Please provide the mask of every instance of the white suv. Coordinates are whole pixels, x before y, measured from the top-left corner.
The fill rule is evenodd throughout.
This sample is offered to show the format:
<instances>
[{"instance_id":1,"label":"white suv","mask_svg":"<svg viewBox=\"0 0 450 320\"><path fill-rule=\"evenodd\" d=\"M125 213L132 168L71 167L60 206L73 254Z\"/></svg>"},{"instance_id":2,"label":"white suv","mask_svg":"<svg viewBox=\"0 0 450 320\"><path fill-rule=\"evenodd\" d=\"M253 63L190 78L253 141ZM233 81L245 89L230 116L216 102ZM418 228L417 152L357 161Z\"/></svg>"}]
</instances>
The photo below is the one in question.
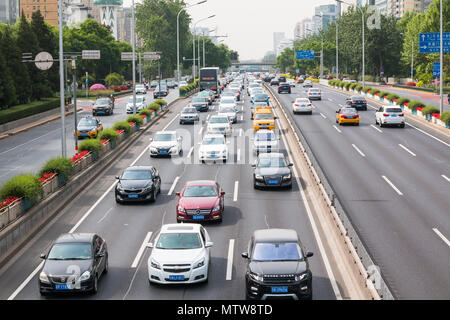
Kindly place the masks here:
<instances>
[{"instance_id":1,"label":"white suv","mask_svg":"<svg viewBox=\"0 0 450 320\"><path fill-rule=\"evenodd\" d=\"M228 149L227 144L229 143L225 140L225 136L221 134L208 134L204 136L199 149L199 158L202 163L208 160L216 161L217 160L221 160L225 163L228 158Z\"/></svg>"},{"instance_id":2,"label":"white suv","mask_svg":"<svg viewBox=\"0 0 450 320\"><path fill-rule=\"evenodd\" d=\"M226 115L214 115L216 116L211 116L207 126L207 133L212 134L219 134L230 135L232 132L232 128L230 120Z\"/></svg>"},{"instance_id":3,"label":"white suv","mask_svg":"<svg viewBox=\"0 0 450 320\"><path fill-rule=\"evenodd\" d=\"M384 105L386 106L382 106L376 111L375 115L376 119L375 120L376 124L379 124L381 128L382 127L386 125L395 125L399 126L402 128L406 127L405 126L405 119L404 114L401 108L392 106Z\"/></svg>"}]
</instances>

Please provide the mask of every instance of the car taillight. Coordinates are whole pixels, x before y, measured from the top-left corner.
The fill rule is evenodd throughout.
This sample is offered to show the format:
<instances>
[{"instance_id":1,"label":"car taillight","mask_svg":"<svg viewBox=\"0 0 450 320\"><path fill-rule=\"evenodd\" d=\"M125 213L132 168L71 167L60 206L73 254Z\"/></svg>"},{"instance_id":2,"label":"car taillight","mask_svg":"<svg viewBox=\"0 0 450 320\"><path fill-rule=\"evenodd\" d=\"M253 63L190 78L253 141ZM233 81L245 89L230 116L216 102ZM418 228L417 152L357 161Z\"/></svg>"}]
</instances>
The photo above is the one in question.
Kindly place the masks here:
<instances>
[{"instance_id":1,"label":"car taillight","mask_svg":"<svg viewBox=\"0 0 450 320\"><path fill-rule=\"evenodd\" d=\"M294 104L294 106L298 107L300 105L298 104Z\"/></svg>"},{"instance_id":2,"label":"car taillight","mask_svg":"<svg viewBox=\"0 0 450 320\"><path fill-rule=\"evenodd\" d=\"M388 117L390 115L386 113L383 113L384 118L385 117Z\"/></svg>"},{"instance_id":3,"label":"car taillight","mask_svg":"<svg viewBox=\"0 0 450 320\"><path fill-rule=\"evenodd\" d=\"M405 115L402 113L398 115L401 117L403 117Z\"/></svg>"},{"instance_id":4,"label":"car taillight","mask_svg":"<svg viewBox=\"0 0 450 320\"><path fill-rule=\"evenodd\" d=\"M313 105L310 103L306 105L309 107L311 107Z\"/></svg>"},{"instance_id":5,"label":"car taillight","mask_svg":"<svg viewBox=\"0 0 450 320\"><path fill-rule=\"evenodd\" d=\"M340 117L346 119L346 116L344 115L340 115Z\"/></svg>"},{"instance_id":6,"label":"car taillight","mask_svg":"<svg viewBox=\"0 0 450 320\"><path fill-rule=\"evenodd\" d=\"M359 118L359 117L358 113L356 116L355 114L355 118Z\"/></svg>"}]
</instances>

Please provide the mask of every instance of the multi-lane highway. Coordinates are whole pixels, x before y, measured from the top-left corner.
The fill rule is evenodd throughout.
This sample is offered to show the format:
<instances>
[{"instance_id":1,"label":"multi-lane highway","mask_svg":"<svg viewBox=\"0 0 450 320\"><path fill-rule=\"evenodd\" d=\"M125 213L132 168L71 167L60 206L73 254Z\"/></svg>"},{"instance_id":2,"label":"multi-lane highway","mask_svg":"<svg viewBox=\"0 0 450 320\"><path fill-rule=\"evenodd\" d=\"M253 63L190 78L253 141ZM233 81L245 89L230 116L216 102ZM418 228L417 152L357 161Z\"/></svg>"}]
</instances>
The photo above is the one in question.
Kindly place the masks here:
<instances>
[{"instance_id":1,"label":"multi-lane highway","mask_svg":"<svg viewBox=\"0 0 450 320\"><path fill-rule=\"evenodd\" d=\"M9 179L21 173L36 173L48 159L59 156L61 156L61 120L56 120L42 125L16 135L0 140L0 185ZM126 110L126 105L130 96L117 98L113 115L97 117L102 121L104 128L110 127L115 123L123 120L127 117ZM75 154L75 143L73 134L74 126L74 115L66 116L66 128L67 156L70 157ZM92 105L95 101L79 100L78 105L84 108L78 112L78 120L87 115L92 115ZM165 99L168 103L174 100L178 97L178 89L170 90L168 97ZM153 99L152 91L145 95L147 104L152 103Z\"/></svg>"},{"instance_id":2,"label":"multi-lane highway","mask_svg":"<svg viewBox=\"0 0 450 320\"><path fill-rule=\"evenodd\" d=\"M335 112L345 101L346 94L318 85L314 85L322 89L322 101L313 101L313 115L294 115L295 123L301 130L353 224L382 273L393 294L400 299L447 299L450 295L450 241L450 210L450 138L414 121L408 119L405 129L385 127L381 128L375 124L375 108L380 104L369 102L368 111L360 111L360 126L339 126L335 120ZM286 111L292 113L292 101L296 97L306 97L306 90L298 84L291 94L276 94L284 106Z\"/></svg>"},{"instance_id":3,"label":"multi-lane highway","mask_svg":"<svg viewBox=\"0 0 450 320\"><path fill-rule=\"evenodd\" d=\"M201 123L197 125L179 125L178 114L189 101L185 99L175 103L167 114L139 138L130 149L80 194L48 225L0 270L0 299L41 299L38 288L37 279L42 263L39 257L59 234L67 232L96 232L108 242L109 258L109 273L100 279L98 295L76 296L76 298L97 299L191 299L195 300L220 299L245 299L245 261L240 254L247 250L247 245L253 230L268 228L294 228L299 234L306 250L315 252L309 260L313 276L313 299L336 299L340 294L339 285L333 287L319 246L295 179L292 190L266 191L253 189L251 160L249 149L249 138L252 132L250 118L250 104L245 94L245 101L239 104L238 122L233 127L233 135L230 139L230 158L227 164L200 164L197 159L198 143L205 131L206 120L217 111L217 105L213 105L213 110L201 114ZM224 215L222 224L205 224L214 244L211 251L212 261L208 283L189 286L149 286L148 280L147 261L150 249L146 248L146 244L163 224L176 222L175 208L177 201L176 191L180 191L186 181L200 179L216 180L226 190ZM162 192L154 204L118 205L114 199L115 177L130 165L151 165L159 170L162 180ZM183 159L150 158L148 148L149 139L157 130L177 130L183 137ZM280 141L282 152L288 155L283 137Z\"/></svg>"}]
</instances>

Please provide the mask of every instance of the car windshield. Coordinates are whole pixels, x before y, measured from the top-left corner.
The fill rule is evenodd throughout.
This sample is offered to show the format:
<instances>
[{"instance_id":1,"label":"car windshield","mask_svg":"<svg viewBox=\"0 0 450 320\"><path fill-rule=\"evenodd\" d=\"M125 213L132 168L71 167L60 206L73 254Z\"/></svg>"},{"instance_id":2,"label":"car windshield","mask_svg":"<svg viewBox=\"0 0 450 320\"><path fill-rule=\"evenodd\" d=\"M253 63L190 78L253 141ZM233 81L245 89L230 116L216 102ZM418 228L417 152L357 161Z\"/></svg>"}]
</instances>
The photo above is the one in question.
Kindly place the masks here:
<instances>
[{"instance_id":1,"label":"car windshield","mask_svg":"<svg viewBox=\"0 0 450 320\"><path fill-rule=\"evenodd\" d=\"M154 139L154 141L173 141L175 140L175 136L172 134L157 134Z\"/></svg>"},{"instance_id":2,"label":"car windshield","mask_svg":"<svg viewBox=\"0 0 450 320\"><path fill-rule=\"evenodd\" d=\"M138 85L140 86L136 86L136 89L142 89L146 88L142 85Z\"/></svg>"},{"instance_id":3,"label":"car windshield","mask_svg":"<svg viewBox=\"0 0 450 320\"><path fill-rule=\"evenodd\" d=\"M123 174L121 178L121 180L148 180L152 179L152 175L150 170L126 170Z\"/></svg>"},{"instance_id":4,"label":"car windshield","mask_svg":"<svg viewBox=\"0 0 450 320\"><path fill-rule=\"evenodd\" d=\"M216 197L217 193L215 187L210 185L202 185L200 186L187 186L184 191L183 196L186 197Z\"/></svg>"},{"instance_id":5,"label":"car windshield","mask_svg":"<svg viewBox=\"0 0 450 320\"><path fill-rule=\"evenodd\" d=\"M220 103L225 104L234 104L235 102L234 98L222 98L220 102Z\"/></svg>"},{"instance_id":6,"label":"car windshield","mask_svg":"<svg viewBox=\"0 0 450 320\"><path fill-rule=\"evenodd\" d=\"M220 106L219 113L234 113L235 111L233 107L221 107Z\"/></svg>"},{"instance_id":7,"label":"car windshield","mask_svg":"<svg viewBox=\"0 0 450 320\"><path fill-rule=\"evenodd\" d=\"M222 96L224 97L229 96L235 97L234 96L236 95L232 92L231 92L227 91L229 92L224 92Z\"/></svg>"},{"instance_id":8,"label":"car windshield","mask_svg":"<svg viewBox=\"0 0 450 320\"><path fill-rule=\"evenodd\" d=\"M205 137L203 140L202 144L205 145L221 145L225 144L225 141L223 137Z\"/></svg>"},{"instance_id":9,"label":"car windshield","mask_svg":"<svg viewBox=\"0 0 450 320\"><path fill-rule=\"evenodd\" d=\"M306 104L304 103L309 103L309 100L305 99L298 99L294 102L297 103L301 103Z\"/></svg>"},{"instance_id":10,"label":"car windshield","mask_svg":"<svg viewBox=\"0 0 450 320\"><path fill-rule=\"evenodd\" d=\"M80 120L79 125L80 126L95 126L97 125L97 121L94 119L90 119L84 118Z\"/></svg>"},{"instance_id":11,"label":"car windshield","mask_svg":"<svg viewBox=\"0 0 450 320\"><path fill-rule=\"evenodd\" d=\"M302 260L303 258L299 245L295 242L283 242L281 243L256 243L253 252L252 256L252 260L257 261L295 261Z\"/></svg>"},{"instance_id":12,"label":"car windshield","mask_svg":"<svg viewBox=\"0 0 450 320\"><path fill-rule=\"evenodd\" d=\"M356 113L356 110L355 109L345 108L347 109L343 109L342 108L341 113L346 114L352 114Z\"/></svg>"},{"instance_id":13,"label":"car windshield","mask_svg":"<svg viewBox=\"0 0 450 320\"><path fill-rule=\"evenodd\" d=\"M210 122L211 123L228 123L229 121L229 119L225 117L211 117Z\"/></svg>"},{"instance_id":14,"label":"car windshield","mask_svg":"<svg viewBox=\"0 0 450 320\"><path fill-rule=\"evenodd\" d=\"M388 108L387 107L386 112L395 113L401 113L402 111L402 109L400 108Z\"/></svg>"},{"instance_id":15,"label":"car windshield","mask_svg":"<svg viewBox=\"0 0 450 320\"><path fill-rule=\"evenodd\" d=\"M92 249L90 243L58 243L54 244L48 255L48 260L85 260L92 259Z\"/></svg>"},{"instance_id":16,"label":"car windshield","mask_svg":"<svg viewBox=\"0 0 450 320\"><path fill-rule=\"evenodd\" d=\"M273 120L273 116L272 113L257 113L254 118L256 119L254 120Z\"/></svg>"},{"instance_id":17,"label":"car windshield","mask_svg":"<svg viewBox=\"0 0 450 320\"><path fill-rule=\"evenodd\" d=\"M205 102L205 98L201 97L194 97L192 100L193 103L197 103L201 102L199 103L203 103Z\"/></svg>"},{"instance_id":18,"label":"car windshield","mask_svg":"<svg viewBox=\"0 0 450 320\"><path fill-rule=\"evenodd\" d=\"M265 132L267 133L257 133L255 140L258 141L270 141L275 140L275 136L274 133L270 132Z\"/></svg>"},{"instance_id":19,"label":"car windshield","mask_svg":"<svg viewBox=\"0 0 450 320\"><path fill-rule=\"evenodd\" d=\"M105 105L109 104L109 100L107 99L100 99L102 100L98 100L97 99L96 104L101 105Z\"/></svg>"},{"instance_id":20,"label":"car windshield","mask_svg":"<svg viewBox=\"0 0 450 320\"><path fill-rule=\"evenodd\" d=\"M265 94L256 94L254 100L260 101L264 101L268 99L268 96Z\"/></svg>"},{"instance_id":21,"label":"car windshield","mask_svg":"<svg viewBox=\"0 0 450 320\"><path fill-rule=\"evenodd\" d=\"M283 157L260 157L258 163L258 167L266 168L271 167L286 167L286 163Z\"/></svg>"},{"instance_id":22,"label":"car windshield","mask_svg":"<svg viewBox=\"0 0 450 320\"><path fill-rule=\"evenodd\" d=\"M202 244L199 235L196 233L162 233L160 236L156 245L156 249L167 249L171 250L182 249L194 249L201 248Z\"/></svg>"},{"instance_id":23,"label":"car windshield","mask_svg":"<svg viewBox=\"0 0 450 320\"><path fill-rule=\"evenodd\" d=\"M320 92L320 90L316 89L310 89L309 92L316 93Z\"/></svg>"},{"instance_id":24,"label":"car windshield","mask_svg":"<svg viewBox=\"0 0 450 320\"><path fill-rule=\"evenodd\" d=\"M139 103L143 102L143 97L136 97L136 103ZM133 103L133 97L130 97L128 101L128 103Z\"/></svg>"},{"instance_id":25,"label":"car windshield","mask_svg":"<svg viewBox=\"0 0 450 320\"><path fill-rule=\"evenodd\" d=\"M186 108L181 112L186 113L196 113L196 109L194 108Z\"/></svg>"}]
</instances>

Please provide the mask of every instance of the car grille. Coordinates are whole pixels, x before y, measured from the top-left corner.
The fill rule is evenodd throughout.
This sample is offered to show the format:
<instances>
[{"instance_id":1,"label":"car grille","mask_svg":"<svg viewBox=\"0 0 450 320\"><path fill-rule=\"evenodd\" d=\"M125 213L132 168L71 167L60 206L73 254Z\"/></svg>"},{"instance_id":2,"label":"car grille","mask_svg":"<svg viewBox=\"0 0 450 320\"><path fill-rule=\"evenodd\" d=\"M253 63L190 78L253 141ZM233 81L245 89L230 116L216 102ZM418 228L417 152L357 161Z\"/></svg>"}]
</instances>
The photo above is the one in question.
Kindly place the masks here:
<instances>
[{"instance_id":1,"label":"car grille","mask_svg":"<svg viewBox=\"0 0 450 320\"><path fill-rule=\"evenodd\" d=\"M90 131L88 130L79 130L80 133L87 133Z\"/></svg>"},{"instance_id":2,"label":"car grille","mask_svg":"<svg viewBox=\"0 0 450 320\"><path fill-rule=\"evenodd\" d=\"M270 275L264 275L263 278L263 282L269 284L287 284L295 282L295 275L293 274L272 274Z\"/></svg>"},{"instance_id":3,"label":"car grille","mask_svg":"<svg viewBox=\"0 0 450 320\"><path fill-rule=\"evenodd\" d=\"M57 275L53 276L49 276L50 280L54 283L60 284L64 284L67 283L68 280L73 280L70 282L74 282L75 279L74 278L72 275L68 275L62 276Z\"/></svg>"},{"instance_id":4,"label":"car grille","mask_svg":"<svg viewBox=\"0 0 450 320\"><path fill-rule=\"evenodd\" d=\"M212 209L187 209L186 212L187 214L192 215L203 215L210 214L211 210Z\"/></svg>"},{"instance_id":5,"label":"car grille","mask_svg":"<svg viewBox=\"0 0 450 320\"><path fill-rule=\"evenodd\" d=\"M142 191L142 189L135 189L131 190L129 189L125 189L124 192L129 193L141 193Z\"/></svg>"},{"instance_id":6,"label":"car grille","mask_svg":"<svg viewBox=\"0 0 450 320\"><path fill-rule=\"evenodd\" d=\"M182 273L190 271L191 267L191 265L189 264L165 264L163 265L163 269L165 272L176 273Z\"/></svg>"}]
</instances>

